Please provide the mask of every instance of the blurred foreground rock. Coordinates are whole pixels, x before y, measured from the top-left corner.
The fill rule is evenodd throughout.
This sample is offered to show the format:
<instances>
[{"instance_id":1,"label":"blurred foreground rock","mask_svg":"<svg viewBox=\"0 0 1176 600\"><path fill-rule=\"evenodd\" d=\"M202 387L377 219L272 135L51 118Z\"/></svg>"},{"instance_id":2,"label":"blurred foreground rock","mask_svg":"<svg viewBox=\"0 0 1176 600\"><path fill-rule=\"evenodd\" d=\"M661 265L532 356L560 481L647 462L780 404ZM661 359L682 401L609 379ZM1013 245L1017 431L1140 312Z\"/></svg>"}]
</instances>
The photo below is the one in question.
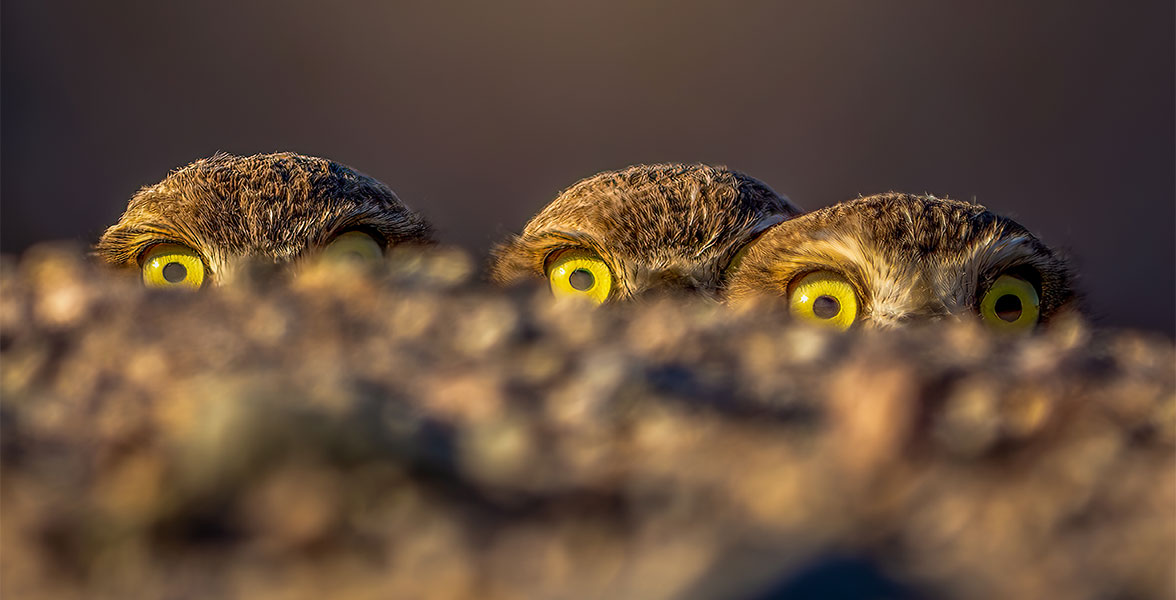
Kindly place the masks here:
<instances>
[{"instance_id":1,"label":"blurred foreground rock","mask_svg":"<svg viewBox=\"0 0 1176 600\"><path fill-rule=\"evenodd\" d=\"M44 247L0 269L0 595L13 598L1171 598L1176 592L1176 361L1172 341L1132 332L1092 332L1073 322L1021 341L995 339L969 324L869 335L832 335L788 324L781 314L729 312L722 307L666 298L624 307L553 306L544 289L493 291L472 283L467 259L446 252L396 257L385 273L309 270L290 284L262 269L249 285L191 293L152 292L93 268L69 251Z\"/></svg>"}]
</instances>

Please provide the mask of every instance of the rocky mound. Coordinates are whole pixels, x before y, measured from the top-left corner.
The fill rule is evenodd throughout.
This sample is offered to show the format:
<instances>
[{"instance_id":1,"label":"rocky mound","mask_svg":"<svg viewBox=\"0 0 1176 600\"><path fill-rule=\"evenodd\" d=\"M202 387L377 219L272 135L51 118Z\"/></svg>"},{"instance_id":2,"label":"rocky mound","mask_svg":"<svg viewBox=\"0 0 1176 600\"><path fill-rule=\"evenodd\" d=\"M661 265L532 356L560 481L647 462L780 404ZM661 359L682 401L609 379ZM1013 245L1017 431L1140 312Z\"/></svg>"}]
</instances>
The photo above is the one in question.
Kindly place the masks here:
<instances>
[{"instance_id":1,"label":"rocky mound","mask_svg":"<svg viewBox=\"0 0 1176 600\"><path fill-rule=\"evenodd\" d=\"M493 290L472 282L470 261L449 251L395 256L384 273L312 269L291 281L260 268L247 285L189 293L154 292L89 266L78 253L44 247L0 268L0 564L0 591L5 597L272 598L1161 598L1176 594L1176 354L1171 341L1139 333L1094 331L1074 321L1022 340L998 339L969 322L884 333L831 334L789 324L783 314L736 311L671 297L603 309L552 303L544 289Z\"/></svg>"}]
</instances>

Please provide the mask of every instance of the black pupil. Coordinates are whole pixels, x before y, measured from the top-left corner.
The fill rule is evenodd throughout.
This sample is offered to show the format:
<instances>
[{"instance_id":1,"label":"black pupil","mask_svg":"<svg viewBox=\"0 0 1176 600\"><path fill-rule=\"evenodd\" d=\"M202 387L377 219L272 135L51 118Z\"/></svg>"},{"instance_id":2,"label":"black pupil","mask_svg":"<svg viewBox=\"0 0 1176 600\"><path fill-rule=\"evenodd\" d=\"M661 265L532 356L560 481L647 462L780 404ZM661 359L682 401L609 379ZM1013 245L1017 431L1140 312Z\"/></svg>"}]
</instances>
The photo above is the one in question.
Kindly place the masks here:
<instances>
[{"instance_id":1,"label":"black pupil","mask_svg":"<svg viewBox=\"0 0 1176 600\"><path fill-rule=\"evenodd\" d=\"M162 271L164 279L170 283L178 283L183 281L187 276L187 269L183 264L176 262L172 262L165 265Z\"/></svg>"},{"instance_id":2,"label":"black pupil","mask_svg":"<svg viewBox=\"0 0 1176 600\"><path fill-rule=\"evenodd\" d=\"M584 269L577 269L570 274L569 281L571 286L578 291L586 291L592 288L595 282L595 278L592 273Z\"/></svg>"},{"instance_id":3,"label":"black pupil","mask_svg":"<svg viewBox=\"0 0 1176 600\"><path fill-rule=\"evenodd\" d=\"M1019 297L1011 294L1007 294L998 298L994 306L994 311L999 318L1007 322L1014 322L1018 320L1023 312L1022 303Z\"/></svg>"},{"instance_id":4,"label":"black pupil","mask_svg":"<svg viewBox=\"0 0 1176 600\"><path fill-rule=\"evenodd\" d=\"M813 307L813 311L816 316L822 319L830 319L838 315L841 309L839 301L834 297L827 295L821 295L814 300Z\"/></svg>"}]
</instances>

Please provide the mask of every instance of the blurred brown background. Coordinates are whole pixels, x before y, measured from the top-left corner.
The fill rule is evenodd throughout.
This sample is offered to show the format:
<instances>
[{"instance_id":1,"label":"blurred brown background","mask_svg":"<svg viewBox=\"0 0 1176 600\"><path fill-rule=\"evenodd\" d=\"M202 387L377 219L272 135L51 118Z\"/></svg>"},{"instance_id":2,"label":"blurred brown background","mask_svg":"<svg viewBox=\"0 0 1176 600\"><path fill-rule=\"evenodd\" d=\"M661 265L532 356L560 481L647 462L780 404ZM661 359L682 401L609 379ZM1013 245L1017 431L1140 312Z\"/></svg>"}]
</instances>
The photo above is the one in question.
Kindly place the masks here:
<instances>
[{"instance_id":1,"label":"blurred brown background","mask_svg":"<svg viewBox=\"0 0 1176 600\"><path fill-rule=\"evenodd\" d=\"M241 154L285 149L333 158L379 178L438 225L442 239L480 254L574 181L595 172L641 162L698 161L725 164L762 179L807 209L891 189L977 200L1016 219L1074 256L1096 317L1106 324L1172 331L1176 323L1176 52L1176 8L1171 0L977 3L903 0L894 2L582 2L509 0L470 4L366 1L300 2L4 0L0 17L2 53L2 250L15 253L40 240L66 238L92 242L139 186L156 182L173 168L221 150Z\"/></svg>"}]
</instances>

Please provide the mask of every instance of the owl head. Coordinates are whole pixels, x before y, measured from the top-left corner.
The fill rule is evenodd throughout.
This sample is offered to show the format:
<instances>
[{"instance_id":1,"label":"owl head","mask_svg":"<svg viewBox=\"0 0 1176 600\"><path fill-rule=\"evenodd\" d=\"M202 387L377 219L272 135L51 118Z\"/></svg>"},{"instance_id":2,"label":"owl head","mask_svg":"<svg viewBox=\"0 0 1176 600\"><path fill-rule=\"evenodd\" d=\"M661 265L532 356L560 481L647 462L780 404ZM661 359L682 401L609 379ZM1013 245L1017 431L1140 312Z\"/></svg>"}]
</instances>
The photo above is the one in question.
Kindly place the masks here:
<instances>
[{"instance_id":1,"label":"owl head","mask_svg":"<svg viewBox=\"0 0 1176 600\"><path fill-rule=\"evenodd\" d=\"M379 260L387 248L400 243L429 241L430 226L400 201L385 185L348 167L326 159L287 153L241 156L219 154L175 170L157 185L145 187L133 196L120 220L104 232L96 246L96 253L107 262L120 268L141 270L144 284L155 287L197 287L228 282L243 261L291 263L313 256L337 256L369 261Z\"/></svg>"},{"instance_id":2,"label":"owl head","mask_svg":"<svg viewBox=\"0 0 1176 600\"><path fill-rule=\"evenodd\" d=\"M578 182L560 195L527 223L523 233L498 246L493 252L492 279L504 284L526 279L547 279L554 294L559 297L583 297L599 303L631 298L650 291L685 291L714 297L721 289L728 264L745 243L768 228L800 212L797 208L762 182L726 168L701 165L663 164L634 166L620 171L604 172Z\"/></svg>"},{"instance_id":3,"label":"owl head","mask_svg":"<svg viewBox=\"0 0 1176 600\"><path fill-rule=\"evenodd\" d=\"M1074 301L1070 271L1061 256L1016 222L992 213L977 204L925 196L890 193L857 199L817 210L775 226L749 245L732 271L727 298L735 306L755 301L785 302L796 318L841 329L853 326L888 327L914 320L975 316L997 331L1028 331L1049 320Z\"/></svg>"}]
</instances>

